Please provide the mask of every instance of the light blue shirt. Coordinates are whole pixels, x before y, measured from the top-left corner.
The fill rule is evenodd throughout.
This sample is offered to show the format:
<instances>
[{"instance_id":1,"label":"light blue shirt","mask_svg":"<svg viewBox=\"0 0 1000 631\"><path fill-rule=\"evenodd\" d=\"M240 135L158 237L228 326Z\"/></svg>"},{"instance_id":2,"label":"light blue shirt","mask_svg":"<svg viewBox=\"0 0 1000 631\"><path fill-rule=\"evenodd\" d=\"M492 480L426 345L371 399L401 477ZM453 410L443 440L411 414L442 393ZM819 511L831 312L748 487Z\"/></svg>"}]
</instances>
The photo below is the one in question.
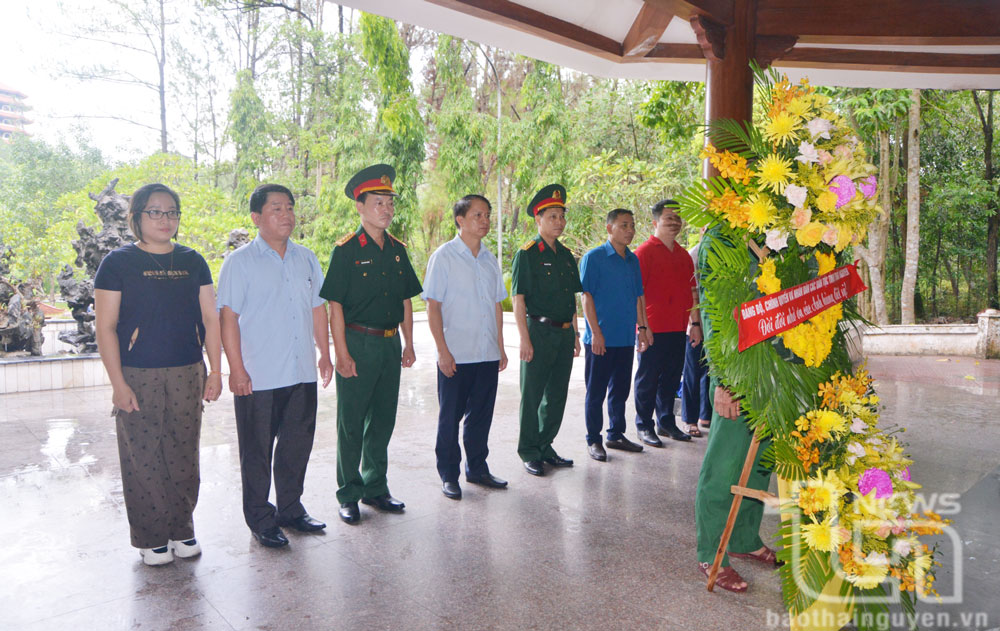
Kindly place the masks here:
<instances>
[{"instance_id":1,"label":"light blue shirt","mask_svg":"<svg viewBox=\"0 0 1000 631\"><path fill-rule=\"evenodd\" d=\"M499 265L495 257L484 245L480 246L478 255L474 256L468 246L458 236L442 245L430 256L423 284L422 299L431 299L442 303L442 315L445 341L456 363L460 364L498 361L500 357L495 306L507 296Z\"/></svg>"},{"instance_id":2,"label":"light blue shirt","mask_svg":"<svg viewBox=\"0 0 1000 631\"><path fill-rule=\"evenodd\" d=\"M624 258L616 252L609 240L585 254L581 262L581 282L583 290L593 297L598 323L607 347L626 347L634 345L637 319L637 299L644 294L639 259L626 246ZM587 321L582 343L592 344L591 324Z\"/></svg>"},{"instance_id":3,"label":"light blue shirt","mask_svg":"<svg viewBox=\"0 0 1000 631\"><path fill-rule=\"evenodd\" d=\"M253 390L269 390L297 384L317 381L316 353L313 329L313 309L324 304L319 292L325 278L315 254L307 248L289 241L283 258L258 235L253 241L227 255L220 272L217 302L219 310L227 306L238 315L243 363L251 379Z\"/></svg>"}]
</instances>

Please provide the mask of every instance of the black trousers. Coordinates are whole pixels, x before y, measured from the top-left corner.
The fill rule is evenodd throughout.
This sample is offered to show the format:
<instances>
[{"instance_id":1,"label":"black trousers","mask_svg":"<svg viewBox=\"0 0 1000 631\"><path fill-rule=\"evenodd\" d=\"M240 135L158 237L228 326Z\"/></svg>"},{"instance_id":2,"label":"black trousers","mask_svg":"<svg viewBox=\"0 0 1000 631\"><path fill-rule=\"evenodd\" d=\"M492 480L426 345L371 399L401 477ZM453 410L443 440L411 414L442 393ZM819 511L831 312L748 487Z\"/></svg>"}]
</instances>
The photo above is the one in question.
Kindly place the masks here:
<instances>
[{"instance_id":1,"label":"black trousers","mask_svg":"<svg viewBox=\"0 0 1000 631\"><path fill-rule=\"evenodd\" d=\"M684 364L685 353L684 346L686 338L685 331L676 332L654 333L654 343L645 351L639 354L638 366L635 378L635 389L636 424L639 431L654 431L654 413L656 426L662 428L675 426L674 403L679 385Z\"/></svg>"},{"instance_id":2,"label":"black trousers","mask_svg":"<svg viewBox=\"0 0 1000 631\"><path fill-rule=\"evenodd\" d=\"M585 344L585 381L586 385L585 410L586 438L588 445L601 443L601 434L603 423L603 415L602 406L606 397L609 420L607 440L621 440L624 436L626 426L625 409L631 386L630 382L632 370L634 351L633 346L619 347L607 347L604 355L594 355L591 344Z\"/></svg>"},{"instance_id":3,"label":"black trousers","mask_svg":"<svg viewBox=\"0 0 1000 631\"><path fill-rule=\"evenodd\" d=\"M437 468L442 481L458 481L461 456L458 439L459 424L464 419L463 441L466 455L465 475L476 476L490 473L486 461L489 452L487 444L493 416L498 380L499 360L457 365L455 374L448 379L438 368L437 373L438 381L439 419L436 446Z\"/></svg>"},{"instance_id":4,"label":"black trousers","mask_svg":"<svg viewBox=\"0 0 1000 631\"><path fill-rule=\"evenodd\" d=\"M244 514L246 522L252 531L257 532L276 526L278 519L294 519L306 513L300 500L303 490L306 469L313 443L317 405L317 383L310 382L269 390L254 391L251 395L234 397L241 469ZM269 502L272 471L272 463L277 508Z\"/></svg>"}]
</instances>

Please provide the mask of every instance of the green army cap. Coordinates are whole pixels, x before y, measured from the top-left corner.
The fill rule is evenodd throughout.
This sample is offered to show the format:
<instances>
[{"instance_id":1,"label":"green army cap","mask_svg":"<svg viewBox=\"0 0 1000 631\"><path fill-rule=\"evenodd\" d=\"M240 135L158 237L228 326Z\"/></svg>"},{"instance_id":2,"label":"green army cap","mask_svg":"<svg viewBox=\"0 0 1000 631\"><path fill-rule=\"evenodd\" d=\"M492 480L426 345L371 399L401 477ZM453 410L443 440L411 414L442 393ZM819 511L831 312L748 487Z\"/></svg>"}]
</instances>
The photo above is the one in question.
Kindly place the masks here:
<instances>
[{"instance_id":1,"label":"green army cap","mask_svg":"<svg viewBox=\"0 0 1000 631\"><path fill-rule=\"evenodd\" d=\"M345 188L345 193L348 198L355 201L364 193L371 193L395 196L399 195L393 190L393 185L396 175L395 169L387 164L376 164L363 169L351 178Z\"/></svg>"},{"instance_id":2,"label":"green army cap","mask_svg":"<svg viewBox=\"0 0 1000 631\"><path fill-rule=\"evenodd\" d=\"M566 190L561 184L551 184L544 187L536 193L528 205L527 210L528 214L533 217L539 212L551 207L561 207L565 209L566 194Z\"/></svg>"}]
</instances>

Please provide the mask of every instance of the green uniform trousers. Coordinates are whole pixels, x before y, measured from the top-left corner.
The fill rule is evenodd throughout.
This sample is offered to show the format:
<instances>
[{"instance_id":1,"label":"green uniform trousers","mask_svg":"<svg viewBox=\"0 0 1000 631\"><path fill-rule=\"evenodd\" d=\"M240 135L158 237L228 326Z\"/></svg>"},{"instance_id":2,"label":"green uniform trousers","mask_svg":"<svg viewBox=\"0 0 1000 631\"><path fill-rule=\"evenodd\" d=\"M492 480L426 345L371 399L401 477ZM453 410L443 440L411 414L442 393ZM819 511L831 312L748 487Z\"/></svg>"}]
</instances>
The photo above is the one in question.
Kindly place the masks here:
<instances>
[{"instance_id":1,"label":"green uniform trousers","mask_svg":"<svg viewBox=\"0 0 1000 631\"><path fill-rule=\"evenodd\" d=\"M742 416L735 420L722 417L713 411L711 428L698 484L695 505L698 563L712 563L723 533L733 499L730 487L738 482L753 435ZM737 553L750 553L764 546L759 534L764 505L759 500L743 497L727 550ZM768 490L771 471L760 464L760 458L770 443L770 438L760 442L755 463L746 486L758 490ZM723 556L722 567L729 566L729 559L727 554ZM713 378L711 392L718 383Z\"/></svg>"},{"instance_id":2,"label":"green uniform trousers","mask_svg":"<svg viewBox=\"0 0 1000 631\"><path fill-rule=\"evenodd\" d=\"M521 362L520 369L521 400L520 405L520 431L518 454L524 462L541 460L557 455L551 446L560 428L565 407L575 344L575 334L572 328L560 329L528 319L529 338L533 346L533 358L531 362Z\"/></svg>"},{"instance_id":3,"label":"green uniform trousers","mask_svg":"<svg viewBox=\"0 0 1000 631\"><path fill-rule=\"evenodd\" d=\"M348 351L355 362L358 377L345 378L336 374L337 404L337 459L338 503L356 502L362 498L376 497L388 492L386 473L388 464L387 448L395 425L401 369L401 342L398 334L391 338L378 337L348 329L345 333Z\"/></svg>"}]
</instances>

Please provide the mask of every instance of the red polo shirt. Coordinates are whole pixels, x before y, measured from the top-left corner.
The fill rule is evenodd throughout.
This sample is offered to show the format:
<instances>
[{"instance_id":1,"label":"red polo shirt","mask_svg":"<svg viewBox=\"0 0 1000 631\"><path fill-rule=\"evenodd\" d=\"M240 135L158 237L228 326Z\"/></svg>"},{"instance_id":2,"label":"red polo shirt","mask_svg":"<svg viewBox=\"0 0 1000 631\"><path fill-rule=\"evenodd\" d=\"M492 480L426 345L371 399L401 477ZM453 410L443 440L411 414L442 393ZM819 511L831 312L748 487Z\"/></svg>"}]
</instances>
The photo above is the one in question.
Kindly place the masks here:
<instances>
[{"instance_id":1,"label":"red polo shirt","mask_svg":"<svg viewBox=\"0 0 1000 631\"><path fill-rule=\"evenodd\" d=\"M641 244L634 252L639 260L646 303L646 309L650 327L653 333L686 331L690 310L693 305L692 291L695 287L694 264L688 252L679 244L675 242L671 251L657 236L650 236L648 240Z\"/></svg>"}]
</instances>

